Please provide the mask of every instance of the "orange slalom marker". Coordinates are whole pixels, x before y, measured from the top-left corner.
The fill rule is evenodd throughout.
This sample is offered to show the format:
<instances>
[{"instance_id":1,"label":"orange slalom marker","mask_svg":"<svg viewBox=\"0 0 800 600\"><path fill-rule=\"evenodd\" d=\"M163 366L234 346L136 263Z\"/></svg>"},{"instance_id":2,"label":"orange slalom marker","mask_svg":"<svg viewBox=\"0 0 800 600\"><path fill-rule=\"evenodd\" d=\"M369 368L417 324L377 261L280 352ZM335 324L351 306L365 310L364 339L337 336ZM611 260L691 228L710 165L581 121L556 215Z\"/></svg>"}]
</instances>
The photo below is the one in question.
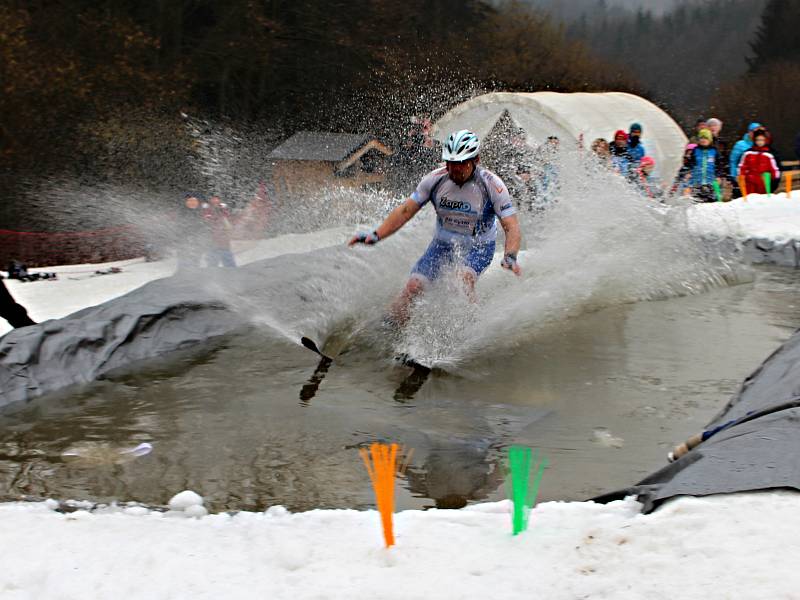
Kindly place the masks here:
<instances>
[{"instance_id":1,"label":"orange slalom marker","mask_svg":"<svg viewBox=\"0 0 800 600\"><path fill-rule=\"evenodd\" d=\"M786 194L787 198L791 197L792 190L793 176L793 171L786 171L784 174L785 178L785 182Z\"/></svg>"},{"instance_id":2,"label":"orange slalom marker","mask_svg":"<svg viewBox=\"0 0 800 600\"><path fill-rule=\"evenodd\" d=\"M394 443L390 445L376 443L371 443L369 451L362 447L359 451L372 483L381 520L385 543L387 548L395 544L393 529L394 496L397 465L398 445ZM399 470L400 472L404 472L410 460L411 452L409 452L404 463Z\"/></svg>"},{"instance_id":3,"label":"orange slalom marker","mask_svg":"<svg viewBox=\"0 0 800 600\"><path fill-rule=\"evenodd\" d=\"M746 201L747 195L747 191L745 178L743 175L739 175L738 178L740 188L742 195L743 201Z\"/></svg>"}]
</instances>

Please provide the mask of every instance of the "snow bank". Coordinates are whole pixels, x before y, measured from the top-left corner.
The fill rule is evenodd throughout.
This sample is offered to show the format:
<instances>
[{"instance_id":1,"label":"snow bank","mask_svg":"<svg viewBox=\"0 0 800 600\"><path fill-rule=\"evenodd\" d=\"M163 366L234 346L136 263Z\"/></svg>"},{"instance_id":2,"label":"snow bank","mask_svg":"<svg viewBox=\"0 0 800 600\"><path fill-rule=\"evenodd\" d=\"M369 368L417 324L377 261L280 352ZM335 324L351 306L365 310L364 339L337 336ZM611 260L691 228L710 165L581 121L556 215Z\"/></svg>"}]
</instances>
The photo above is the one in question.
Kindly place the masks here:
<instances>
[{"instance_id":1,"label":"snow bank","mask_svg":"<svg viewBox=\"0 0 800 600\"><path fill-rule=\"evenodd\" d=\"M745 199L740 198L727 203L708 203L692 205L687 211L690 230L697 234L722 238L731 238L743 241L754 239L768 240L780 244L795 240L800 242L800 191L794 191L789 199L785 193L776 194L771 196L752 194Z\"/></svg>"},{"instance_id":2,"label":"snow bank","mask_svg":"<svg viewBox=\"0 0 800 600\"><path fill-rule=\"evenodd\" d=\"M396 515L397 546L384 550L375 511L321 510L292 514L277 506L262 513L216 514L194 519L177 512L159 513L140 506L75 511L66 515L52 510L54 502L0 504L0 536L7 550L0 579L2 598L145 598L274 598L419 599L436 598L564 598L791 598L800 587L800 572L789 557L800 555L800 495L788 492L767 492L703 498L679 498L651 515L639 515L640 504L631 499L610 504L549 502L540 505L531 513L531 529L516 537L510 536L509 502L474 505L457 511L406 511Z\"/></svg>"}]
</instances>

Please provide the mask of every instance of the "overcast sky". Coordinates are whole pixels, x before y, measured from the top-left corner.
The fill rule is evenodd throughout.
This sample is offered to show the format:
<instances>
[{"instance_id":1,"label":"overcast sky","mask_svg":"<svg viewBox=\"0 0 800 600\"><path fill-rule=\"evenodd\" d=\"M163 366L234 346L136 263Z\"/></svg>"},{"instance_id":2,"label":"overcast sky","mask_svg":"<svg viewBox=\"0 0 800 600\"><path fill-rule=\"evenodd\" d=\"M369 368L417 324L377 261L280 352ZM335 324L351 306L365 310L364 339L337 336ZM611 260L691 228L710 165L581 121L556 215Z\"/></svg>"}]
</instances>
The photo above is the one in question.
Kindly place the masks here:
<instances>
[{"instance_id":1,"label":"overcast sky","mask_svg":"<svg viewBox=\"0 0 800 600\"><path fill-rule=\"evenodd\" d=\"M609 5L613 4L626 6L636 9L640 7L650 10L654 13L659 14L671 8L676 4L678 0L608 0Z\"/></svg>"},{"instance_id":2,"label":"overcast sky","mask_svg":"<svg viewBox=\"0 0 800 600\"><path fill-rule=\"evenodd\" d=\"M523 0L535 5L550 7L560 5L560 9L556 11L559 15L577 15L585 10L597 5L598 0ZM621 6L633 9L644 8L656 14L660 14L673 8L681 0L606 0L608 6ZM493 3L503 2L501 0L489 0Z\"/></svg>"}]
</instances>

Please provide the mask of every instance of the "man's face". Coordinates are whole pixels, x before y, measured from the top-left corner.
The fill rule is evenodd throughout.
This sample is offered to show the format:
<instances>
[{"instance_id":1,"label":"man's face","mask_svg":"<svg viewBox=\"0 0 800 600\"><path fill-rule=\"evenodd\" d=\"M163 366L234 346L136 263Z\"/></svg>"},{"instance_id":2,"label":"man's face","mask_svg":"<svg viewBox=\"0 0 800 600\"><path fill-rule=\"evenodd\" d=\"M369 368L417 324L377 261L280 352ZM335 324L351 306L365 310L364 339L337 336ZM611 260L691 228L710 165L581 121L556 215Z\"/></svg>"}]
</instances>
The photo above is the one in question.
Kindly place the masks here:
<instances>
[{"instance_id":1,"label":"man's face","mask_svg":"<svg viewBox=\"0 0 800 600\"><path fill-rule=\"evenodd\" d=\"M642 133L640 130L633 130L629 133L631 137L640 138Z\"/></svg>"},{"instance_id":2,"label":"man's face","mask_svg":"<svg viewBox=\"0 0 800 600\"><path fill-rule=\"evenodd\" d=\"M471 159L461 162L447 161L446 166L450 179L458 185L462 185L472 176L478 159Z\"/></svg>"},{"instance_id":3,"label":"man's face","mask_svg":"<svg viewBox=\"0 0 800 600\"><path fill-rule=\"evenodd\" d=\"M719 137L722 127L722 126L723 125L714 123L714 124L709 125L708 127L712 133L715 137Z\"/></svg>"},{"instance_id":4,"label":"man's face","mask_svg":"<svg viewBox=\"0 0 800 600\"><path fill-rule=\"evenodd\" d=\"M193 210L198 208L200 203L198 199L195 197L190 197L186 198L185 203L186 207Z\"/></svg>"},{"instance_id":5,"label":"man's face","mask_svg":"<svg viewBox=\"0 0 800 600\"><path fill-rule=\"evenodd\" d=\"M627 145L627 138L622 136L619 136L615 138L614 142L617 147L623 147Z\"/></svg>"},{"instance_id":6,"label":"man's face","mask_svg":"<svg viewBox=\"0 0 800 600\"><path fill-rule=\"evenodd\" d=\"M699 121L696 125L696 131L698 131L698 132L703 129L707 128L707 125L705 121Z\"/></svg>"}]
</instances>

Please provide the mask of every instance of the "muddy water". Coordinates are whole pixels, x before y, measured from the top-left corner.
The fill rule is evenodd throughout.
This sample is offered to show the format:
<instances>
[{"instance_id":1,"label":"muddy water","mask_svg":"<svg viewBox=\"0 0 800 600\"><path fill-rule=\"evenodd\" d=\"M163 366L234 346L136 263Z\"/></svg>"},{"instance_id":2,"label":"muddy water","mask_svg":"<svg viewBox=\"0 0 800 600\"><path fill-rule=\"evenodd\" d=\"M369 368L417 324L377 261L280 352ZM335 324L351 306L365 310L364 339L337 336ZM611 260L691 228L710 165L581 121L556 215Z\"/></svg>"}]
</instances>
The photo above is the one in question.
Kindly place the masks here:
<instances>
[{"instance_id":1,"label":"muddy water","mask_svg":"<svg viewBox=\"0 0 800 600\"><path fill-rule=\"evenodd\" d=\"M21 496L87 499L102 502L118 499L164 504L171 494L190 487L205 496L213 509L260 509L279 502L293 509L371 506L374 500L356 448L373 440L397 441L414 450L409 470L400 483L398 507L451 506L503 496L503 454L510 443L524 443L541 449L550 461L539 497L545 499L581 499L633 483L664 464L667 450L703 427L748 374L800 323L800 274L793 271L759 269L753 282L686 297L618 306L566 320L504 351L472 359L455 373L432 373L427 379L364 348L345 346L327 370L308 350L258 331L231 340L199 357L171 359L155 370L41 400L0 415L0 489L4 500ZM132 447L150 441L154 451L134 460L114 460L115 449ZM96 448L85 460L66 460L61 454L75 446Z\"/></svg>"}]
</instances>

